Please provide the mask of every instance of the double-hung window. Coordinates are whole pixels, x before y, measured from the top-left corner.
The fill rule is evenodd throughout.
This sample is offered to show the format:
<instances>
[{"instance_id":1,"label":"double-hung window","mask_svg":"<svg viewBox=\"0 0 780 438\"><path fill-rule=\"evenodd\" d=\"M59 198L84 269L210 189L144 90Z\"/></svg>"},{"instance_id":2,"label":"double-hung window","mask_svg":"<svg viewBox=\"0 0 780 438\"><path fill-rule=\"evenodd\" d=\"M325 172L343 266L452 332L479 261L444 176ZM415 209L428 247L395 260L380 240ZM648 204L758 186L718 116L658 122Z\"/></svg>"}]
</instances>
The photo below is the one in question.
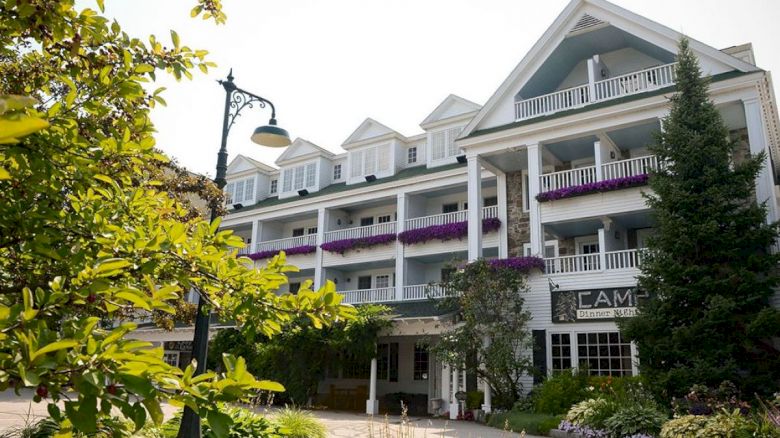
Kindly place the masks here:
<instances>
[{"instance_id":1,"label":"double-hung window","mask_svg":"<svg viewBox=\"0 0 780 438\"><path fill-rule=\"evenodd\" d=\"M250 177L228 183L225 188L227 203L232 204L254 202L254 197L255 177Z\"/></svg>"}]
</instances>

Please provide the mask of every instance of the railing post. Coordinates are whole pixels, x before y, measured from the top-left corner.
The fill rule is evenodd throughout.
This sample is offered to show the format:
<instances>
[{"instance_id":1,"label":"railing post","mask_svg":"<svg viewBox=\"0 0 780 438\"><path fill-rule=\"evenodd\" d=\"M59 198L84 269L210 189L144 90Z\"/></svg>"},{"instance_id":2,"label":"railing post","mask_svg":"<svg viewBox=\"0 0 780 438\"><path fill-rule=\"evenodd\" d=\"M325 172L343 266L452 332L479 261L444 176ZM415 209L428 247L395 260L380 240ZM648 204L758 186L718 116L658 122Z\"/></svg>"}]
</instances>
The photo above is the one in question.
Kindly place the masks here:
<instances>
[{"instance_id":1,"label":"railing post","mask_svg":"<svg viewBox=\"0 0 780 438\"><path fill-rule=\"evenodd\" d=\"M598 229L599 253L599 258L600 270L606 270L607 266L606 265L606 248L605 231L603 227Z\"/></svg>"},{"instance_id":2,"label":"railing post","mask_svg":"<svg viewBox=\"0 0 780 438\"><path fill-rule=\"evenodd\" d=\"M595 167L596 181L604 181L603 169L602 150L600 141L594 141L594 147Z\"/></svg>"}]
</instances>

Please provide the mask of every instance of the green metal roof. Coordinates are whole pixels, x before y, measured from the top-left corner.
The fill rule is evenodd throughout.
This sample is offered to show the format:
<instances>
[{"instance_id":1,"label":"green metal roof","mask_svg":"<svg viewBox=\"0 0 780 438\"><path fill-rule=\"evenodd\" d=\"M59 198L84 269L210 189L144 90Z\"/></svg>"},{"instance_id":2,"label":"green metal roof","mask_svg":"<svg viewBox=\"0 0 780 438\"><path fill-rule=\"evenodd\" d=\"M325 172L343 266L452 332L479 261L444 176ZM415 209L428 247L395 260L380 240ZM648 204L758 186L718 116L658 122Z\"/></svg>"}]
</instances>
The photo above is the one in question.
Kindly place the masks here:
<instances>
[{"instance_id":1,"label":"green metal roof","mask_svg":"<svg viewBox=\"0 0 780 438\"><path fill-rule=\"evenodd\" d=\"M671 92L675 90L675 85L671 85L651 92L645 92L626 96L616 99L604 101L578 108L559 112L544 116L536 117L490 128L479 130L473 132L465 138L471 138L511 129L518 127L577 114L597 109L607 107L658 95ZM753 72L742 72L737 70L718 74L710 77L710 82L716 82L741 76Z\"/></svg>"},{"instance_id":2,"label":"green metal roof","mask_svg":"<svg viewBox=\"0 0 780 438\"><path fill-rule=\"evenodd\" d=\"M377 186L396 181L415 177L449 170L461 167L465 167L465 163L454 163L452 164L431 168L422 165L404 169L389 177L378 179L373 182L362 182L357 184L347 185L345 182L341 183L332 184L316 192L303 196L296 196L283 199L279 199L278 197L268 198L253 205L230 211L228 215L235 213L274 206L307 199L315 198L331 194L355 190L371 185Z\"/></svg>"}]
</instances>

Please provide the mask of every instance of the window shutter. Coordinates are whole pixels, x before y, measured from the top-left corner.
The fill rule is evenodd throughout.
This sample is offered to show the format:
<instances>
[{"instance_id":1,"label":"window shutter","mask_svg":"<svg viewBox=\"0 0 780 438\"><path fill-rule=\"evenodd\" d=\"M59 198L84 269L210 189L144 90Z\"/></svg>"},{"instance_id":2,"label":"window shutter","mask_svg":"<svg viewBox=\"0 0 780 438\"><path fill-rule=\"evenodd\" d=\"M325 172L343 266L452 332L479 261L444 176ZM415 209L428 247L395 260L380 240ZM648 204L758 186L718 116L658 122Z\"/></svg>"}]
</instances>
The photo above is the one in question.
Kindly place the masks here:
<instances>
[{"instance_id":1,"label":"window shutter","mask_svg":"<svg viewBox=\"0 0 780 438\"><path fill-rule=\"evenodd\" d=\"M235 183L231 182L226 185L225 190L226 197L226 201L229 205L232 201L234 197Z\"/></svg>"},{"instance_id":2,"label":"window shutter","mask_svg":"<svg viewBox=\"0 0 780 438\"><path fill-rule=\"evenodd\" d=\"M306 187L314 187L315 185L317 171L317 167L316 163L311 163L306 166Z\"/></svg>"},{"instance_id":3,"label":"window shutter","mask_svg":"<svg viewBox=\"0 0 780 438\"><path fill-rule=\"evenodd\" d=\"M351 160L350 167L351 165L350 173L351 177L358 177L362 175L363 163L363 151L357 151L352 153L351 154Z\"/></svg>"},{"instance_id":4,"label":"window shutter","mask_svg":"<svg viewBox=\"0 0 780 438\"><path fill-rule=\"evenodd\" d=\"M305 169L304 166L299 166L294 169L294 190L299 190L304 188L304 173Z\"/></svg>"},{"instance_id":5,"label":"window shutter","mask_svg":"<svg viewBox=\"0 0 780 438\"><path fill-rule=\"evenodd\" d=\"M244 199L246 201L254 201L255 178L253 177L246 180Z\"/></svg>"},{"instance_id":6,"label":"window shutter","mask_svg":"<svg viewBox=\"0 0 780 438\"><path fill-rule=\"evenodd\" d=\"M456 128L452 128L447 131L447 157L455 156L459 154L459 148L456 146L455 141L462 129L462 127L458 127Z\"/></svg>"},{"instance_id":7,"label":"window shutter","mask_svg":"<svg viewBox=\"0 0 780 438\"><path fill-rule=\"evenodd\" d=\"M376 173L377 148L369 148L364 153L364 175L370 175Z\"/></svg>"},{"instance_id":8,"label":"window shutter","mask_svg":"<svg viewBox=\"0 0 780 438\"><path fill-rule=\"evenodd\" d=\"M283 186L282 191L284 192L288 192L292 190L292 181L293 177L292 172L293 174L292 169L284 169L283 172Z\"/></svg>"},{"instance_id":9,"label":"window shutter","mask_svg":"<svg viewBox=\"0 0 780 438\"><path fill-rule=\"evenodd\" d=\"M432 134L432 143L431 148L432 160L440 160L445 158L445 131L437 132Z\"/></svg>"},{"instance_id":10,"label":"window shutter","mask_svg":"<svg viewBox=\"0 0 780 438\"><path fill-rule=\"evenodd\" d=\"M378 167L379 171L384 171L389 170L390 166L390 145L383 145L378 148Z\"/></svg>"},{"instance_id":11,"label":"window shutter","mask_svg":"<svg viewBox=\"0 0 780 438\"><path fill-rule=\"evenodd\" d=\"M245 180L240 180L235 183L235 193L233 198L233 202L235 203L239 203L243 202L244 198L244 192Z\"/></svg>"}]
</instances>

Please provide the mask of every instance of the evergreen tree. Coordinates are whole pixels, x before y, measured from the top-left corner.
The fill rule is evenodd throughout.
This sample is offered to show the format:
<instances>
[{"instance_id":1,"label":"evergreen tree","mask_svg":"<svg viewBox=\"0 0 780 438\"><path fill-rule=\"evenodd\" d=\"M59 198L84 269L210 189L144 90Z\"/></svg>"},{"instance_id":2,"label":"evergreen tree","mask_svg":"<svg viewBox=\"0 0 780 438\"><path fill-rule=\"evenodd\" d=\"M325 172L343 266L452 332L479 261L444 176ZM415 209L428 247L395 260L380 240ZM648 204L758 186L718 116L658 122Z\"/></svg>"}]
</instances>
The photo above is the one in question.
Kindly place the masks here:
<instances>
[{"instance_id":1,"label":"evergreen tree","mask_svg":"<svg viewBox=\"0 0 780 438\"><path fill-rule=\"evenodd\" d=\"M659 396L677 396L686 393L693 384L717 385L724 380L732 380L746 394L770 392L777 389L780 376L780 353L771 341L780 333L780 312L767 304L777 284L776 267L780 257L768 251L778 236L778 224L766 224L766 206L755 202L754 182L766 158L763 153L734 161L736 142L729 139L729 131L708 95L708 81L702 78L697 59L684 38L679 45L676 92L671 99L671 111L651 150L664 165L651 175L650 184L653 193L645 195L656 222L657 234L649 240L649 252L643 260L639 286L652 297L640 306L639 316L619 322L623 335L638 343L640 368Z\"/></svg>"}]
</instances>

